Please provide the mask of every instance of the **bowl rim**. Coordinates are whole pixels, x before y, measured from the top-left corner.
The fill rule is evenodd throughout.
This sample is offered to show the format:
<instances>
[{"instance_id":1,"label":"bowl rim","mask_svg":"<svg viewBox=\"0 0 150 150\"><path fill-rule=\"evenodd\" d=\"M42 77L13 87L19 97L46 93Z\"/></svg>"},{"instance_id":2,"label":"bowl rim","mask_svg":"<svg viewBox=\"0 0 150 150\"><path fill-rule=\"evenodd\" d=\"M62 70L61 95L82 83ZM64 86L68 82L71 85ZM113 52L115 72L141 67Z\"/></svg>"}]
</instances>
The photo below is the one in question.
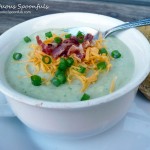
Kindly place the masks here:
<instances>
[{"instance_id":1,"label":"bowl rim","mask_svg":"<svg viewBox=\"0 0 150 150\"><path fill-rule=\"evenodd\" d=\"M133 82L128 83L121 88L114 92L110 94L100 97L88 100L89 101L62 102L57 102L47 101L30 97L22 94L14 90L10 90L1 83L1 80L0 83L0 91L6 95L7 96L13 99L18 101L18 102L34 106L48 108L66 109L81 108L89 107L112 101L128 93L132 90L134 89L145 79L149 72L150 66L150 60L148 65L147 63L145 68L146 69L142 72L140 77L135 80L131 81ZM113 19L122 23L124 23L123 21L107 16L99 14L90 13L76 12L69 12L65 13L59 13L47 15L42 16L27 20L13 27L6 31L0 36L0 40L9 34L10 31L15 29L16 27L20 26L25 23L31 22L42 18L44 17L62 15L68 15L66 14L74 15L74 14L78 15L82 14L83 15L97 15L103 17L105 17L109 19ZM147 41L147 46L148 44L150 49L150 45L147 40L141 32L136 29L130 29L134 32L138 33L143 39L146 44ZM150 59L150 56L149 57Z\"/></svg>"}]
</instances>

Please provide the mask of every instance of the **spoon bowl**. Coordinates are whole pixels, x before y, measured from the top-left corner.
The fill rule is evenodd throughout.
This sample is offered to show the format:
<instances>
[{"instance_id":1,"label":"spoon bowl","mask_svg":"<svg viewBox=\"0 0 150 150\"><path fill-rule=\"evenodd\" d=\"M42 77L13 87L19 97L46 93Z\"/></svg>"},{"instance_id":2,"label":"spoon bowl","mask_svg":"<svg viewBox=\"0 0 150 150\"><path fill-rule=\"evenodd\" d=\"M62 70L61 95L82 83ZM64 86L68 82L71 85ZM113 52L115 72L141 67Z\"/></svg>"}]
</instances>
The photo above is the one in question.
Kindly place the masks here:
<instances>
[{"instance_id":1,"label":"spoon bowl","mask_svg":"<svg viewBox=\"0 0 150 150\"><path fill-rule=\"evenodd\" d=\"M123 24L112 28L105 31L106 32L102 32L99 30L97 30L93 28L89 27L77 27L66 29L63 31L73 34L71 35L75 35L79 32L77 31L81 31L85 34L90 33L94 36L94 39L98 39L100 33L102 34L103 38L105 38L115 32L120 31L131 28L139 27L141 26L150 25L150 18L145 19L132 22L126 23Z\"/></svg>"}]
</instances>

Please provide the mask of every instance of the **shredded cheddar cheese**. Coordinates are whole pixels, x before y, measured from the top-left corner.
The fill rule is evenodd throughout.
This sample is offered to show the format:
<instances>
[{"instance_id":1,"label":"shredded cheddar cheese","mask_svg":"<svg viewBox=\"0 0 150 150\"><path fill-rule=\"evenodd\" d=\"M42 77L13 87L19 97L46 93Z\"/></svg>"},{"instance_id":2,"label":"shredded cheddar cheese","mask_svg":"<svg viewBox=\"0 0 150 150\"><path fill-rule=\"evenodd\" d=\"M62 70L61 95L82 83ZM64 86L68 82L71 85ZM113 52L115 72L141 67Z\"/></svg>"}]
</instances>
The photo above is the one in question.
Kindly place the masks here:
<instances>
[{"instance_id":1,"label":"shredded cheddar cheese","mask_svg":"<svg viewBox=\"0 0 150 150\"><path fill-rule=\"evenodd\" d=\"M47 44L51 44L54 40L55 36L56 37L58 36L56 34L52 34L54 35L50 38L48 38L42 43Z\"/></svg>"},{"instance_id":2,"label":"shredded cheddar cheese","mask_svg":"<svg viewBox=\"0 0 150 150\"><path fill-rule=\"evenodd\" d=\"M112 79L109 92L111 93L114 92L115 88L116 80L117 80L117 76L116 76Z\"/></svg>"},{"instance_id":3,"label":"shredded cheddar cheese","mask_svg":"<svg viewBox=\"0 0 150 150\"><path fill-rule=\"evenodd\" d=\"M85 55L85 56L82 61L75 53L74 53L69 56L69 57L73 58L74 62L72 66L67 70L67 80L70 85L74 79L76 79L80 80L82 85L81 92L84 92L89 86L97 81L100 73L104 71L100 69L97 69L97 63L100 62L104 62L108 65L106 67L106 71L110 70L112 66L110 62L111 59L109 55L103 54L99 54L99 49L104 48L103 39L101 35L98 40L94 41L93 45L84 49ZM31 46L32 50L28 55L27 57L28 59L27 61L23 61L27 63L25 69L28 77L32 76L34 74L38 74L41 70L41 72L50 74L50 75L46 80L44 77L43 82L43 83L48 84L51 79L55 74L58 68L58 66L60 62L60 57L56 59L55 59L49 55L48 55L42 51L42 47L39 45L32 44ZM57 37L57 35L53 34L54 35L50 38L46 39L43 43L45 44L49 44L53 42L55 37ZM42 60L43 55L44 56L49 56L51 59L51 63L49 64L44 63ZM116 78L112 81L110 88L110 92L113 92L115 88L115 84ZM79 66L82 66L86 68L86 72L84 73L82 73L78 72ZM29 67L31 64L33 68L34 66L34 71L35 72L31 73ZM88 72L90 71L92 72L89 76ZM65 35L60 35L63 36Z\"/></svg>"}]
</instances>

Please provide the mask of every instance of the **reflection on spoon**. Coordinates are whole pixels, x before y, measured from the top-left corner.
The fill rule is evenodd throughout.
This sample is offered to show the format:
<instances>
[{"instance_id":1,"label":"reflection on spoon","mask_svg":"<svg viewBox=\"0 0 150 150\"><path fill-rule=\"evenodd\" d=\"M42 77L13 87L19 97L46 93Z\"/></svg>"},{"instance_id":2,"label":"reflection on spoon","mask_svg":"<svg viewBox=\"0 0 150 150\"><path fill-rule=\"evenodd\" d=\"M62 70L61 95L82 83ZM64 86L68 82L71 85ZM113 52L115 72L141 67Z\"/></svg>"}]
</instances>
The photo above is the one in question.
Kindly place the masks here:
<instances>
[{"instance_id":1,"label":"reflection on spoon","mask_svg":"<svg viewBox=\"0 0 150 150\"><path fill-rule=\"evenodd\" d=\"M94 35L94 39L98 39L99 34L100 32L103 36L103 38L105 38L115 32L131 28L143 26L150 25L150 18L145 19L132 22L126 23L123 24L112 28L107 30L106 31L101 33L101 32L97 30L90 27L76 27L72 28L64 29L64 31L72 34L72 35L76 35L78 31L80 31L86 34L88 33L92 33L90 34Z\"/></svg>"}]
</instances>

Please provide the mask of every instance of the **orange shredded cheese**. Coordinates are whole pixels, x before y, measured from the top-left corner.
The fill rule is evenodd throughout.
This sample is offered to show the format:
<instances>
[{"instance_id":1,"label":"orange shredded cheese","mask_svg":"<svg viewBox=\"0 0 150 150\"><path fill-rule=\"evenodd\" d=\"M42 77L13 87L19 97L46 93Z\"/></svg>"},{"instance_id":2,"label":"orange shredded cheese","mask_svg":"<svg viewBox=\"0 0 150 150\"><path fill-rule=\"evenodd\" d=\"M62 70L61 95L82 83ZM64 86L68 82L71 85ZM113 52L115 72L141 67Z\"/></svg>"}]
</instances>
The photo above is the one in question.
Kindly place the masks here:
<instances>
[{"instance_id":1,"label":"orange shredded cheese","mask_svg":"<svg viewBox=\"0 0 150 150\"><path fill-rule=\"evenodd\" d=\"M56 34L52 34L54 35L50 38L48 38L42 43L47 44L51 44L54 40L55 36L56 37L58 36Z\"/></svg>"},{"instance_id":2,"label":"orange shredded cheese","mask_svg":"<svg viewBox=\"0 0 150 150\"><path fill-rule=\"evenodd\" d=\"M110 92L109 90L110 93L114 92L115 88L116 80L117 80L117 76L116 76L112 79L110 87Z\"/></svg>"},{"instance_id":3,"label":"orange shredded cheese","mask_svg":"<svg viewBox=\"0 0 150 150\"><path fill-rule=\"evenodd\" d=\"M72 80L76 79L75 78L81 81L82 86L81 91L83 92L92 84L98 80L98 77L102 70L98 70L97 67L97 63L100 62L104 62L107 64L106 69L106 71L109 71L112 65L111 66L110 60L111 60L109 55L103 54L99 54L99 49L100 49L106 46L103 45L103 39L101 35L98 40L94 41L94 44L91 46L85 49L84 50L85 54L85 58L82 60L75 55L77 54L72 54L68 57L72 57L74 61L74 63L67 71L67 80L71 85ZM33 44L31 45L32 51L27 55L28 60L23 62L26 62L26 70L25 68L28 77L30 77L32 74L29 70L28 66L32 64L35 69L33 74L38 74L41 70L41 72L51 74L49 75L54 76L56 71L57 71L59 63L60 63L60 58L56 59L55 59L49 55L45 54L42 50L41 46ZM51 59L51 63L49 64L45 64L42 60L43 55L44 56L49 56ZM54 33L52 37L45 40L44 43L45 44L49 44L53 42L55 37L58 37ZM86 73L82 73L78 72L79 66L82 66L86 68ZM110 88L110 92L113 92L115 88L115 83L116 79L114 80L113 80ZM47 79L43 79L43 82L47 85L51 78L50 77ZM88 71L91 70L92 70L92 75L91 73L89 77L88 75Z\"/></svg>"}]
</instances>

